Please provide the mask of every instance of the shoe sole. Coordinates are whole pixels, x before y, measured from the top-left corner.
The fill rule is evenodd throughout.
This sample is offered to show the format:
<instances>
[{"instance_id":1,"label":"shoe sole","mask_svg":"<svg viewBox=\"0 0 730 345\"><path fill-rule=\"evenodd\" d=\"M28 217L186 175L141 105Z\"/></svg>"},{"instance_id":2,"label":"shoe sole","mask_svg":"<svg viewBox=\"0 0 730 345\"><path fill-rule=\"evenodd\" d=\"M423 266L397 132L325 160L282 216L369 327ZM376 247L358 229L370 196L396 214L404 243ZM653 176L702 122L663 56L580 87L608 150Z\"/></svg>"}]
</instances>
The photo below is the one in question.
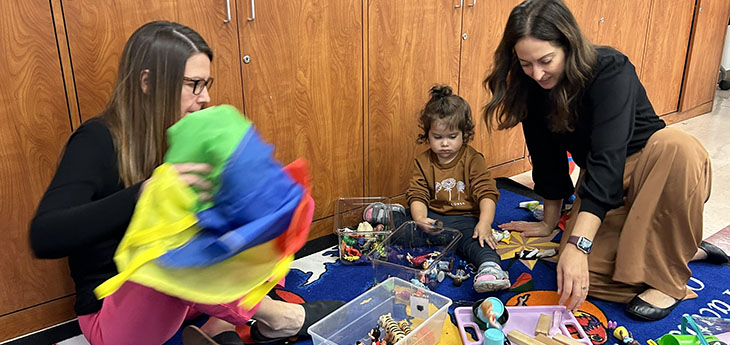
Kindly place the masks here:
<instances>
[{"instance_id":1,"label":"shoe sole","mask_svg":"<svg viewBox=\"0 0 730 345\"><path fill-rule=\"evenodd\" d=\"M475 283L473 287L476 292L481 293L499 291L508 289L510 285L509 281L497 281L491 280L493 281L487 281L481 284ZM494 283L488 283L490 282L496 282Z\"/></svg>"},{"instance_id":2,"label":"shoe sole","mask_svg":"<svg viewBox=\"0 0 730 345\"><path fill-rule=\"evenodd\" d=\"M200 329L197 326L191 325L183 329L182 334L182 345L218 345L218 343L211 338Z\"/></svg>"}]
</instances>

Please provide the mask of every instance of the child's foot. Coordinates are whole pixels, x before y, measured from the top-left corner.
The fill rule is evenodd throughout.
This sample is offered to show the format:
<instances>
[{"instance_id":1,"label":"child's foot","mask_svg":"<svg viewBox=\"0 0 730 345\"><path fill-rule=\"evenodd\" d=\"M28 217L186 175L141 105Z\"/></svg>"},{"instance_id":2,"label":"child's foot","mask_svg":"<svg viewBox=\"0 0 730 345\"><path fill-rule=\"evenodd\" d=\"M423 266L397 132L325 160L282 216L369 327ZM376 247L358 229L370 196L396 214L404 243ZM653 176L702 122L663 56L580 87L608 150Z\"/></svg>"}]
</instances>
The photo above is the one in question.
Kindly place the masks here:
<instances>
[{"instance_id":1,"label":"child's foot","mask_svg":"<svg viewBox=\"0 0 730 345\"><path fill-rule=\"evenodd\" d=\"M398 204L387 204L380 202L375 202L368 205L365 209L363 213L363 220L367 221L373 224L386 224L389 222L388 215L388 208L390 208L392 212L398 212L406 216L406 210L402 205Z\"/></svg>"},{"instance_id":2,"label":"child's foot","mask_svg":"<svg viewBox=\"0 0 730 345\"><path fill-rule=\"evenodd\" d=\"M480 266L474 279L473 287L479 293L504 290L509 288L510 284L508 273L503 270L498 263L492 262L483 262Z\"/></svg>"}]
</instances>

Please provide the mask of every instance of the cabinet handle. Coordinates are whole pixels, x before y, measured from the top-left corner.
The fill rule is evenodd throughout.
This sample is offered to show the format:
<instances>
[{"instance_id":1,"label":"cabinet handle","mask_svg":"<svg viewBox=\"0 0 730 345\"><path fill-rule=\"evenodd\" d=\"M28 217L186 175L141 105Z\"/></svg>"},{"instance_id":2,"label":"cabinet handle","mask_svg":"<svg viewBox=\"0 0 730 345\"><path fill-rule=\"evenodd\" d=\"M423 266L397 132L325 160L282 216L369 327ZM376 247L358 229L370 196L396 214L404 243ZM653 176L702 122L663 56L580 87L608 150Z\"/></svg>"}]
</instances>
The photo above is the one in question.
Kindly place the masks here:
<instances>
[{"instance_id":1,"label":"cabinet handle","mask_svg":"<svg viewBox=\"0 0 730 345\"><path fill-rule=\"evenodd\" d=\"M460 0L460 4L455 6L455 8L461 8L463 6L464 0Z\"/></svg>"},{"instance_id":2,"label":"cabinet handle","mask_svg":"<svg viewBox=\"0 0 730 345\"><path fill-rule=\"evenodd\" d=\"M230 23L231 21L230 1L231 0L226 0L226 11L227 17L224 21L224 23Z\"/></svg>"},{"instance_id":3,"label":"cabinet handle","mask_svg":"<svg viewBox=\"0 0 730 345\"><path fill-rule=\"evenodd\" d=\"M468 7L472 7L476 6L477 2L477 0L473 0L473 1L472 3L468 5Z\"/></svg>"},{"instance_id":4,"label":"cabinet handle","mask_svg":"<svg viewBox=\"0 0 730 345\"><path fill-rule=\"evenodd\" d=\"M254 21L255 19L255 0L251 0L251 17L248 18L248 21Z\"/></svg>"}]
</instances>

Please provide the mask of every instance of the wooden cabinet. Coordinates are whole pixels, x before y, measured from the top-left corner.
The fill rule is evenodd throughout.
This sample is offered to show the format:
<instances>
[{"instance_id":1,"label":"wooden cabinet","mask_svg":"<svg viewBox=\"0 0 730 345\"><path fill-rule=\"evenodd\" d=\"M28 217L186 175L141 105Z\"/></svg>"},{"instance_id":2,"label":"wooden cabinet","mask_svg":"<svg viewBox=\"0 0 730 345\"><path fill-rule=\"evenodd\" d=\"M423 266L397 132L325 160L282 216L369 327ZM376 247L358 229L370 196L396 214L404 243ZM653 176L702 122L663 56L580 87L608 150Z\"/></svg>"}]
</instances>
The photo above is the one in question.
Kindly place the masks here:
<instances>
[{"instance_id":1,"label":"wooden cabinet","mask_svg":"<svg viewBox=\"0 0 730 345\"><path fill-rule=\"evenodd\" d=\"M728 12L730 8L730 0L698 0L695 11L694 30L690 44L687 69L682 92L680 110L686 111L712 101L716 90L720 64L728 22Z\"/></svg>"},{"instance_id":2,"label":"wooden cabinet","mask_svg":"<svg viewBox=\"0 0 730 345\"><path fill-rule=\"evenodd\" d=\"M117 76L119 60L125 43L134 31L143 24L155 20L170 20L189 26L201 34L213 51L214 57L211 67L211 74L216 80L211 92L211 104L230 104L243 109L242 90L238 46L238 37L235 17L228 24L223 21L227 19L227 10L225 1L200 1L190 0L156 1L130 0L125 1L105 0L64 0L62 4L77 94L80 116L83 121L95 116L102 110L108 100ZM231 13L236 14L236 2L230 1Z\"/></svg>"},{"instance_id":3,"label":"wooden cabinet","mask_svg":"<svg viewBox=\"0 0 730 345\"><path fill-rule=\"evenodd\" d=\"M368 23L367 27L368 37L367 69L368 77L368 110L366 117L368 176L366 184L367 194L389 196L405 192L412 172L412 160L416 153L425 150L428 146L415 144L418 134L421 130L418 126L419 112L429 98L428 90L435 84L448 84L458 92L462 9L453 7L460 1L427 0L416 2L407 2L387 0L369 0L367 9Z\"/></svg>"},{"instance_id":4,"label":"wooden cabinet","mask_svg":"<svg viewBox=\"0 0 730 345\"><path fill-rule=\"evenodd\" d=\"M49 1L31 1L5 1L0 4L0 42L4 53L0 55L0 74L4 77L0 87L0 117L3 124L0 128L0 203L2 210L3 248L0 252L0 334L0 342L31 331L73 318L73 312L69 307L73 302L73 288L66 260L36 260L28 244L28 227L38 203L54 172L64 143L71 131L71 126Z\"/></svg>"},{"instance_id":5,"label":"wooden cabinet","mask_svg":"<svg viewBox=\"0 0 730 345\"><path fill-rule=\"evenodd\" d=\"M334 214L334 200L340 197L362 195L364 167L363 152L363 81L362 6L360 0L269 0L257 1L253 20L249 1L239 1L238 9L245 105L245 110L265 139L275 145L277 158L285 164L301 156L309 161L313 187L313 196L316 202L315 219Z\"/></svg>"},{"instance_id":6,"label":"wooden cabinet","mask_svg":"<svg viewBox=\"0 0 730 345\"><path fill-rule=\"evenodd\" d=\"M646 41L646 45L640 77L649 98L657 114L662 115L678 111L680 92L684 73L688 46L695 3L696 0L655 1L652 4Z\"/></svg>"},{"instance_id":7,"label":"wooden cabinet","mask_svg":"<svg viewBox=\"0 0 730 345\"><path fill-rule=\"evenodd\" d=\"M511 10L522 1L518 0L501 0L492 2L483 1L475 2L467 1L468 5L463 10L463 26L461 54L461 63L459 83L459 93L471 105L475 124L475 140L472 145L485 156L487 163L490 167L515 161L525 157L525 143L521 125L509 130L499 131L492 131L491 135L487 132L483 116L483 109L492 96L482 83L492 68L494 53L499 43ZM524 169L520 165L519 172Z\"/></svg>"},{"instance_id":8,"label":"wooden cabinet","mask_svg":"<svg viewBox=\"0 0 730 345\"><path fill-rule=\"evenodd\" d=\"M566 4L576 18L584 34L595 44L611 46L625 54L636 67L637 74L641 74L651 3L663 0L565 0Z\"/></svg>"},{"instance_id":9,"label":"wooden cabinet","mask_svg":"<svg viewBox=\"0 0 730 345\"><path fill-rule=\"evenodd\" d=\"M412 172L413 156L429 147L415 144L421 130L418 126L419 113L428 99L428 91L434 84L447 84L470 103L476 127L475 137L471 145L484 154L490 167L525 158L524 139L520 127L507 131L493 131L490 138L486 130L482 112L489 96L482 83L491 67L492 58L510 11L520 1L512 0L492 3L472 1L446 1L432 0L415 3L380 0L369 0L368 5L368 110L367 114L368 150L368 167L367 192L371 195L391 196L405 192ZM520 161L519 173L525 169Z\"/></svg>"}]
</instances>

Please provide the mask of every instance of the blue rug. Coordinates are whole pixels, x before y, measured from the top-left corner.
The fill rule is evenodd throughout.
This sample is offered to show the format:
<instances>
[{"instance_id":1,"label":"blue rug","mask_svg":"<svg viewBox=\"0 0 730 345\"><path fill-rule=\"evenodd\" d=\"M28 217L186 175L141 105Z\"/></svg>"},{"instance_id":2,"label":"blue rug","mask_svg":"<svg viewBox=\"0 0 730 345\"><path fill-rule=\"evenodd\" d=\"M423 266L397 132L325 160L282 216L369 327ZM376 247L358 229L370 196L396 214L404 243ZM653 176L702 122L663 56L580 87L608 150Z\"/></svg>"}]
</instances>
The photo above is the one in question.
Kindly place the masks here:
<instances>
[{"instance_id":1,"label":"blue rug","mask_svg":"<svg viewBox=\"0 0 730 345\"><path fill-rule=\"evenodd\" d=\"M669 317L657 322L644 322L631 319L623 312L624 305L589 298L575 316L595 345L622 343L611 335L607 328L608 320L616 321L619 326L625 326L642 345L649 339L656 339L669 332L678 333L683 313L704 316L730 318L730 267L693 262L690 266L694 275L687 285L698 294L699 298L682 302ZM375 284L371 265L344 265L339 262L337 247L334 247L296 260L286 279L285 299L295 302L303 300L337 299L348 301L363 293ZM489 296L496 296L509 305L544 305L557 304L555 263L547 260L513 260L513 253L525 248L556 248L560 235L557 230L552 236L546 239L532 238L525 242L518 236L514 236L509 245L499 250L503 257L502 267L507 267L512 282L524 272L531 273L534 283L533 291L520 293L506 292L479 294L473 290L471 280L465 282L459 288L453 285L450 278L446 278L435 291L444 296L451 298L454 302L450 310L453 323L453 311L455 307L469 305L479 299ZM514 220L535 221L530 211L517 208L518 203L532 199L506 190L500 190L501 196L498 203L494 225ZM297 341L296 344L312 344L311 339ZM179 334L167 344L179 343ZM246 330L239 327L239 332L245 337Z\"/></svg>"}]
</instances>

